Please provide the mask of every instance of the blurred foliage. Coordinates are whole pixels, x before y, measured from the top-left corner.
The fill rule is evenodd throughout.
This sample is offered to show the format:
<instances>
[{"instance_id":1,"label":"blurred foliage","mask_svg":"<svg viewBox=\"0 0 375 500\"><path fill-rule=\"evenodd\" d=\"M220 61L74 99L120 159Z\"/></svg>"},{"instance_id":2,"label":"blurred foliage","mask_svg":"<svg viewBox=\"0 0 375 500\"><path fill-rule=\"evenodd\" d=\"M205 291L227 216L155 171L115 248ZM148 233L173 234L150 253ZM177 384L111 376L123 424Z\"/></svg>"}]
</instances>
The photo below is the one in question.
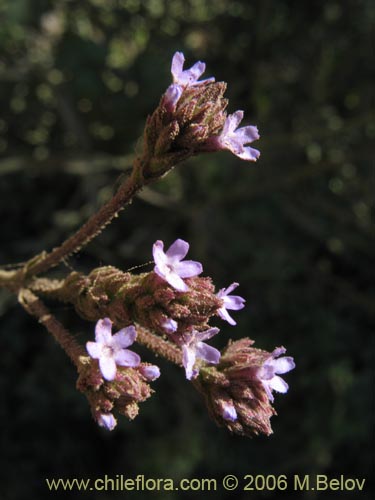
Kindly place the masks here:
<instances>
[{"instance_id":1,"label":"blurred foliage","mask_svg":"<svg viewBox=\"0 0 375 500\"><path fill-rule=\"evenodd\" d=\"M219 288L239 280L239 293L247 298L248 307L236 315L238 327L223 326L216 345L225 345L227 337L251 336L262 349L284 344L296 359L297 369L286 377L291 387L288 395L277 397L273 437L250 440L230 436L210 422L200 399L178 369L160 361L163 375L155 384L156 393L133 423L122 421L117 431L109 434L94 426L85 399L75 391L75 374L68 360L40 326L23 312L10 295L1 293L1 457L0 498L7 500L46 495L45 477L94 477L144 474L150 477L220 477L226 474L328 474L370 478L373 395L374 253L371 207L373 200L375 118L373 111L374 67L370 36L375 18L375 9L372 0L325 1L213 0L0 0L0 194L1 234L0 261L4 264L26 260L36 253L59 244L110 196L131 164L145 120L170 82L169 65L174 51L183 50L190 64L199 59L207 62L207 74L228 82L229 110L244 109L247 123L258 124L262 138L255 146L263 153L257 165L248 165L225 153L196 158L145 190L108 229L65 266L82 271L106 263L125 269L150 261L152 243L159 238L170 244L177 236L191 241L191 259L200 260ZM92 326L77 319L69 307L51 304L52 309L83 342L91 336ZM319 498L341 498L342 493L321 492ZM278 498L277 492L263 492L257 498ZM190 498L194 495L179 492L167 498ZM214 498L228 498L224 491L217 491ZM369 484L360 498L370 498ZM89 498L106 499L103 492ZM141 351L152 362L151 354Z\"/></svg>"}]
</instances>

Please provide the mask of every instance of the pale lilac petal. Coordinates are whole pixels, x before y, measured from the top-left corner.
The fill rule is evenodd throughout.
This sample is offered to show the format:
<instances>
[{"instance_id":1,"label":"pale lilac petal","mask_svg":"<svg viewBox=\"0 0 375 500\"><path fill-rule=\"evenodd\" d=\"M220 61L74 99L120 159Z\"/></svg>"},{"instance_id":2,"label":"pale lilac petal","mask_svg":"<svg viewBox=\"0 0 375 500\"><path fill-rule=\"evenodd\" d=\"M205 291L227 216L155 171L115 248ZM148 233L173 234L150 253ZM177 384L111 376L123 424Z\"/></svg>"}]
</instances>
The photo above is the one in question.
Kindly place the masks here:
<instances>
[{"instance_id":1,"label":"pale lilac petal","mask_svg":"<svg viewBox=\"0 0 375 500\"><path fill-rule=\"evenodd\" d=\"M182 346L183 360L183 365L185 369L186 378L190 381L194 374L193 369L194 364L196 359L195 350L191 349L185 345Z\"/></svg>"},{"instance_id":2,"label":"pale lilac petal","mask_svg":"<svg viewBox=\"0 0 375 500\"><path fill-rule=\"evenodd\" d=\"M225 296L224 299L224 307L231 310L239 310L245 307L245 299L239 296Z\"/></svg>"},{"instance_id":3,"label":"pale lilac petal","mask_svg":"<svg viewBox=\"0 0 375 500\"><path fill-rule=\"evenodd\" d=\"M263 383L263 386L268 397L271 402L274 402L274 397L270 388L268 384L267 383Z\"/></svg>"},{"instance_id":4,"label":"pale lilac petal","mask_svg":"<svg viewBox=\"0 0 375 500\"><path fill-rule=\"evenodd\" d=\"M282 347L278 347L274 349L274 350L271 354L273 358L276 358L286 353L286 348Z\"/></svg>"},{"instance_id":5,"label":"pale lilac petal","mask_svg":"<svg viewBox=\"0 0 375 500\"><path fill-rule=\"evenodd\" d=\"M256 149L249 147L245 147L241 153L235 153L240 159L248 161L256 161L260 156L260 151Z\"/></svg>"},{"instance_id":6,"label":"pale lilac petal","mask_svg":"<svg viewBox=\"0 0 375 500\"><path fill-rule=\"evenodd\" d=\"M219 334L220 329L216 327L213 327L205 331L199 332L194 331L194 338L196 342L199 341L207 340L211 338L217 334L218 332Z\"/></svg>"},{"instance_id":7,"label":"pale lilac petal","mask_svg":"<svg viewBox=\"0 0 375 500\"><path fill-rule=\"evenodd\" d=\"M95 330L95 336L96 342L104 344L106 344L110 342L112 335L111 336L112 326L112 321L108 318L103 318L105 319L101 319L96 323Z\"/></svg>"},{"instance_id":8,"label":"pale lilac petal","mask_svg":"<svg viewBox=\"0 0 375 500\"><path fill-rule=\"evenodd\" d=\"M255 126L246 126L236 130L235 135L240 139L243 144L249 143L259 139L260 138L258 130L259 129Z\"/></svg>"},{"instance_id":9,"label":"pale lilac petal","mask_svg":"<svg viewBox=\"0 0 375 500\"><path fill-rule=\"evenodd\" d=\"M102 414L99 416L97 421L99 426L103 427L110 431L111 431L116 427L117 423L117 422L114 416L110 413L106 414Z\"/></svg>"},{"instance_id":10,"label":"pale lilac petal","mask_svg":"<svg viewBox=\"0 0 375 500\"><path fill-rule=\"evenodd\" d=\"M86 343L86 347L87 351L91 358L95 359L99 359L102 353L102 344L97 343L95 342L89 341Z\"/></svg>"},{"instance_id":11,"label":"pale lilac petal","mask_svg":"<svg viewBox=\"0 0 375 500\"><path fill-rule=\"evenodd\" d=\"M184 75L183 75L186 82L187 83L193 84L194 82L198 83L202 83L201 82L197 82L198 78L205 72L206 66L204 62L198 61L188 70L184 71Z\"/></svg>"},{"instance_id":12,"label":"pale lilac petal","mask_svg":"<svg viewBox=\"0 0 375 500\"><path fill-rule=\"evenodd\" d=\"M167 111L171 113L174 111L183 91L182 87L180 85L176 84L171 84L167 89L164 95L163 100L163 105L166 109Z\"/></svg>"},{"instance_id":13,"label":"pale lilac petal","mask_svg":"<svg viewBox=\"0 0 375 500\"><path fill-rule=\"evenodd\" d=\"M177 239L169 248L166 253L166 257L167 256L169 260L177 261L181 261L187 254L189 249L189 243L181 239Z\"/></svg>"},{"instance_id":14,"label":"pale lilac petal","mask_svg":"<svg viewBox=\"0 0 375 500\"><path fill-rule=\"evenodd\" d=\"M203 342L198 342L196 345L196 357L205 361L209 363L216 364L219 362L221 355L220 351L217 349Z\"/></svg>"},{"instance_id":15,"label":"pale lilac petal","mask_svg":"<svg viewBox=\"0 0 375 500\"><path fill-rule=\"evenodd\" d=\"M295 364L293 358L291 357L281 357L283 358L275 359L271 362L274 369L275 373L280 374L286 373L295 368Z\"/></svg>"},{"instance_id":16,"label":"pale lilac petal","mask_svg":"<svg viewBox=\"0 0 375 500\"><path fill-rule=\"evenodd\" d=\"M108 356L102 356L99 360L99 365L101 372L103 376L107 381L111 381L115 379L116 373L117 371L116 364L113 358Z\"/></svg>"},{"instance_id":17,"label":"pale lilac petal","mask_svg":"<svg viewBox=\"0 0 375 500\"><path fill-rule=\"evenodd\" d=\"M113 358L116 364L122 366L135 367L139 365L141 360L139 355L136 353L130 350L125 349L121 349L121 350L114 353Z\"/></svg>"},{"instance_id":18,"label":"pale lilac petal","mask_svg":"<svg viewBox=\"0 0 375 500\"><path fill-rule=\"evenodd\" d=\"M174 82L177 82L179 77L181 74L183 70L183 66L185 61L184 54L181 52L176 52L173 57L172 59L171 72L173 76Z\"/></svg>"},{"instance_id":19,"label":"pale lilac petal","mask_svg":"<svg viewBox=\"0 0 375 500\"><path fill-rule=\"evenodd\" d=\"M239 283L235 282L228 286L230 287L220 289L218 293L217 294L218 297L221 298L230 294L233 290L239 286Z\"/></svg>"},{"instance_id":20,"label":"pale lilac petal","mask_svg":"<svg viewBox=\"0 0 375 500\"><path fill-rule=\"evenodd\" d=\"M115 335L113 335L111 344L114 349L120 349L125 348L131 345L135 341L136 337L136 331L135 327L132 325L118 331Z\"/></svg>"},{"instance_id":21,"label":"pale lilac petal","mask_svg":"<svg viewBox=\"0 0 375 500\"><path fill-rule=\"evenodd\" d=\"M237 324L235 320L233 319L225 308L226 307L221 307L217 312L222 319L226 321L233 326L234 326Z\"/></svg>"},{"instance_id":22,"label":"pale lilac petal","mask_svg":"<svg viewBox=\"0 0 375 500\"><path fill-rule=\"evenodd\" d=\"M178 327L178 323L174 320L170 318L166 319L162 325L164 329L168 332L172 333L176 331Z\"/></svg>"},{"instance_id":23,"label":"pale lilac petal","mask_svg":"<svg viewBox=\"0 0 375 500\"><path fill-rule=\"evenodd\" d=\"M243 110L239 110L234 113L228 116L225 123L226 127L226 133L233 133L238 126L241 121L242 121L244 114Z\"/></svg>"},{"instance_id":24,"label":"pale lilac petal","mask_svg":"<svg viewBox=\"0 0 375 500\"><path fill-rule=\"evenodd\" d=\"M154 243L153 248L153 256L155 264L159 266L165 264L165 263L167 259L165 254L163 250L164 248L164 242L159 240Z\"/></svg>"},{"instance_id":25,"label":"pale lilac petal","mask_svg":"<svg viewBox=\"0 0 375 500\"><path fill-rule=\"evenodd\" d=\"M263 365L259 370L259 378L264 381L271 380L275 375L275 371L272 362L267 362L263 364Z\"/></svg>"},{"instance_id":26,"label":"pale lilac petal","mask_svg":"<svg viewBox=\"0 0 375 500\"><path fill-rule=\"evenodd\" d=\"M185 292L190 289L189 288L180 277L176 273L172 272L169 273L165 275L165 274L160 273L158 268L156 266L154 270L154 271L174 288L179 291L184 292Z\"/></svg>"},{"instance_id":27,"label":"pale lilac petal","mask_svg":"<svg viewBox=\"0 0 375 500\"><path fill-rule=\"evenodd\" d=\"M140 369L141 372L147 380L152 381L160 377L160 370L158 366L154 365L145 365L147 366L142 366Z\"/></svg>"},{"instance_id":28,"label":"pale lilac petal","mask_svg":"<svg viewBox=\"0 0 375 500\"><path fill-rule=\"evenodd\" d=\"M176 273L182 278L187 278L191 277L196 276L202 273L203 269L202 264L198 262L194 261L186 260L188 261L184 261L176 263L174 267L175 267Z\"/></svg>"},{"instance_id":29,"label":"pale lilac petal","mask_svg":"<svg viewBox=\"0 0 375 500\"><path fill-rule=\"evenodd\" d=\"M225 404L224 405L222 411L222 417L226 420L232 421L236 421L238 417L237 418L237 414L236 410L233 405Z\"/></svg>"},{"instance_id":30,"label":"pale lilac petal","mask_svg":"<svg viewBox=\"0 0 375 500\"><path fill-rule=\"evenodd\" d=\"M268 382L268 384L271 389L281 393L285 393L287 392L289 387L287 383L280 377L276 375Z\"/></svg>"}]
</instances>

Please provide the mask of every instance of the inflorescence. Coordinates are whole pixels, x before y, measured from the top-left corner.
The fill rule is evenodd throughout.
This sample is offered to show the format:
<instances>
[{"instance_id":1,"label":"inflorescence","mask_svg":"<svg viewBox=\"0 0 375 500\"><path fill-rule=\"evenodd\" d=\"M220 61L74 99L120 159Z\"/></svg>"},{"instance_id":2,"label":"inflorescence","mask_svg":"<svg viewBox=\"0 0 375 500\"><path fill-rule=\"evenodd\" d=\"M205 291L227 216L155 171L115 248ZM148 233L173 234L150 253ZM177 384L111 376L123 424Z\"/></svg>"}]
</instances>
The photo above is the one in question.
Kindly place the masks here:
<instances>
[{"instance_id":1,"label":"inflorescence","mask_svg":"<svg viewBox=\"0 0 375 500\"><path fill-rule=\"evenodd\" d=\"M271 433L270 419L275 413L273 406L274 392L287 393L288 385L280 376L295 368L293 358L286 356L284 346L269 352L255 348L251 339L230 340L222 351L207 343L221 331L209 323L214 316L234 326L236 322L229 312L245 308L245 298L231 293L240 285L236 282L216 291L211 278L201 276L203 268L201 263L186 258L190 245L178 238L165 252L163 240L155 241L152 251L154 267L152 271L136 275L110 266L94 269L87 275L74 271L60 281L36 277L83 247L106 226L143 186L163 176L178 163L194 155L227 149L242 160L256 162L261 152L248 145L260 138L257 127L250 125L239 128L244 112L240 110L228 115L226 111L228 100L224 97L226 82L218 82L212 77L200 80L206 65L200 61L184 71L184 55L177 51L172 58L171 70L173 81L163 95L155 111L148 117L144 131L142 154L135 160L132 174L120 187L116 195L75 234L48 254L44 252L30 260L23 269L0 274L0 284L17 293L21 304L31 314L38 317L73 360L78 370L77 388L86 395L94 418L99 425L109 430L116 427L116 412L132 420L138 413L140 404L153 394L150 384L160 376L159 366L141 361L140 355L127 348L138 343L181 367L186 377L202 395L212 418L220 425L235 433L248 436ZM42 296L72 304L76 312L85 319L96 323L94 340L87 341L85 349L50 315L41 300Z\"/></svg>"}]
</instances>

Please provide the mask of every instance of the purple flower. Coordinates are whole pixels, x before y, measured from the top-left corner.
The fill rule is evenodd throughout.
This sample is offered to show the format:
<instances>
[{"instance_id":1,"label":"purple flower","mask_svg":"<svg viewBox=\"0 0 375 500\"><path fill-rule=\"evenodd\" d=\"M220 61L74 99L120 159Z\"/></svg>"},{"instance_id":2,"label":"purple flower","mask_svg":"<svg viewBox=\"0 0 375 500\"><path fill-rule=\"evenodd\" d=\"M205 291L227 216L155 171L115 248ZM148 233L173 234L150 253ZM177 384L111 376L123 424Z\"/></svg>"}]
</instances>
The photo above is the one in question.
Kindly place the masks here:
<instances>
[{"instance_id":1,"label":"purple flower","mask_svg":"<svg viewBox=\"0 0 375 500\"><path fill-rule=\"evenodd\" d=\"M260 137L256 126L248 126L236 129L243 118L243 111L239 110L232 114L227 116L223 129L220 135L209 139L209 143L210 147L216 150L220 150L227 149L240 158L249 161L256 161L260 155L259 151L253 148L243 146L256 140Z\"/></svg>"},{"instance_id":2,"label":"purple flower","mask_svg":"<svg viewBox=\"0 0 375 500\"><path fill-rule=\"evenodd\" d=\"M203 340L207 340L211 338L219 332L219 328L211 328L202 332L198 332L194 330L189 334L189 338L182 347L183 355L183 365L185 369L187 379L190 380L198 374L198 370L193 370L194 365L197 358L207 362L208 363L217 364L219 361L221 356L220 351L213 347L206 344Z\"/></svg>"},{"instance_id":3,"label":"purple flower","mask_svg":"<svg viewBox=\"0 0 375 500\"><path fill-rule=\"evenodd\" d=\"M261 381L271 402L273 402L274 398L272 394L272 390L282 393L287 393L289 386L278 374L284 374L296 367L292 357L282 357L275 359L286 352L285 347L275 348L271 355L258 370L257 376Z\"/></svg>"},{"instance_id":4,"label":"purple flower","mask_svg":"<svg viewBox=\"0 0 375 500\"><path fill-rule=\"evenodd\" d=\"M198 262L188 260L184 261L183 260L189 249L189 245L185 240L177 239L169 248L166 253L163 251L164 243L158 239L153 246L153 255L155 264L154 271L174 288L179 291L184 292L189 289L182 278L187 278L199 275L202 271L202 265Z\"/></svg>"},{"instance_id":5,"label":"purple flower","mask_svg":"<svg viewBox=\"0 0 375 500\"><path fill-rule=\"evenodd\" d=\"M173 78L173 82L183 87L198 85L209 82L212 82L216 79L212 78L199 81L198 82L198 78L204 73L206 66L204 62L199 61L193 65L189 70L183 70L183 67L185 59L183 52L176 52L172 59L171 71Z\"/></svg>"},{"instance_id":6,"label":"purple flower","mask_svg":"<svg viewBox=\"0 0 375 500\"><path fill-rule=\"evenodd\" d=\"M99 360L99 366L104 379L110 381L115 379L117 369L117 365L122 366L135 367L139 365L140 361L139 355L127 349L134 341L136 337L136 331L134 326L127 327L121 330L112 336L112 322L109 318L105 318L98 321L95 328L95 342L90 341L86 343L86 348L91 358Z\"/></svg>"},{"instance_id":7,"label":"purple flower","mask_svg":"<svg viewBox=\"0 0 375 500\"><path fill-rule=\"evenodd\" d=\"M229 315L227 309L234 310L239 310L244 307L245 299L239 296L229 295L229 293L235 289L239 284L237 283L232 283L227 289L223 288L215 295L219 298L223 300L223 305L218 311L219 316L230 324L232 325L236 325L236 321Z\"/></svg>"},{"instance_id":8,"label":"purple flower","mask_svg":"<svg viewBox=\"0 0 375 500\"><path fill-rule=\"evenodd\" d=\"M222 417L226 420L232 421L233 422L237 420L237 413L235 408L233 405L226 403L223 404L222 413Z\"/></svg>"},{"instance_id":9,"label":"purple flower","mask_svg":"<svg viewBox=\"0 0 375 500\"><path fill-rule=\"evenodd\" d=\"M114 416L110 413L106 414L101 414L98 418L98 425L105 428L110 431L114 429L117 424L117 422Z\"/></svg>"}]
</instances>

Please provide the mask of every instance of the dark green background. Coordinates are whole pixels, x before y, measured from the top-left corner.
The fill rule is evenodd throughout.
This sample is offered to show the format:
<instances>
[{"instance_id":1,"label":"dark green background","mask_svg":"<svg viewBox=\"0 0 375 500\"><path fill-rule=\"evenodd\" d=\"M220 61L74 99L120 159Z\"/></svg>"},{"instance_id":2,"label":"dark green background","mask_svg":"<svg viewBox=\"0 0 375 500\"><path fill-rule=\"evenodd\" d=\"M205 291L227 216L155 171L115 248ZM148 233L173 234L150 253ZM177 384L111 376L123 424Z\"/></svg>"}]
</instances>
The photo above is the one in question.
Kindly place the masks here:
<instances>
[{"instance_id":1,"label":"dark green background","mask_svg":"<svg viewBox=\"0 0 375 500\"><path fill-rule=\"evenodd\" d=\"M257 124L262 138L255 145L263 153L257 164L248 164L225 152L194 158L148 189L96 240L66 264L73 269L86 271L96 266L110 264L125 269L150 261L153 241L161 238L169 246L178 236L191 242L190 258L201 261L218 288L240 281L238 292L247 299L247 307L236 314L237 328L217 321L222 333L212 342L220 348L229 338L252 337L261 349L285 345L296 362L296 369L284 377L290 385L289 394L276 396L272 437L249 439L230 435L210 421L200 397L184 378L183 371L158 359L163 375L154 385L156 392L141 408L140 415L131 423L123 419L112 434L98 428L92 420L85 398L75 390L76 373L69 360L39 324L22 310L8 293L0 292L1 324L0 404L1 434L0 498L6 500L59 496L48 491L43 478L124 476L220 478L226 474L305 474L367 478L365 492L345 495L341 492L299 493L298 498L369 498L373 417L373 366L371 333L374 325L374 250L370 211L374 188L374 120L370 123L374 78L370 32L375 16L372 0L323 1L127 0L10 0L0 2L0 164L1 264L15 263L60 243L109 197L131 163L145 120L170 82L170 60L176 49L185 52L188 67L199 59L207 63L206 75L228 82L229 112L245 109L245 124ZM92 337L93 325L79 320L70 307L54 303L49 307L83 342ZM63 498L192 498L203 494L112 493L62 493ZM292 493L236 491L236 498L285 498ZM210 498L231 498L221 487L218 492L204 495ZM151 353L138 349L145 360L155 361ZM54 274L60 275L68 270L62 265Z\"/></svg>"}]
</instances>

